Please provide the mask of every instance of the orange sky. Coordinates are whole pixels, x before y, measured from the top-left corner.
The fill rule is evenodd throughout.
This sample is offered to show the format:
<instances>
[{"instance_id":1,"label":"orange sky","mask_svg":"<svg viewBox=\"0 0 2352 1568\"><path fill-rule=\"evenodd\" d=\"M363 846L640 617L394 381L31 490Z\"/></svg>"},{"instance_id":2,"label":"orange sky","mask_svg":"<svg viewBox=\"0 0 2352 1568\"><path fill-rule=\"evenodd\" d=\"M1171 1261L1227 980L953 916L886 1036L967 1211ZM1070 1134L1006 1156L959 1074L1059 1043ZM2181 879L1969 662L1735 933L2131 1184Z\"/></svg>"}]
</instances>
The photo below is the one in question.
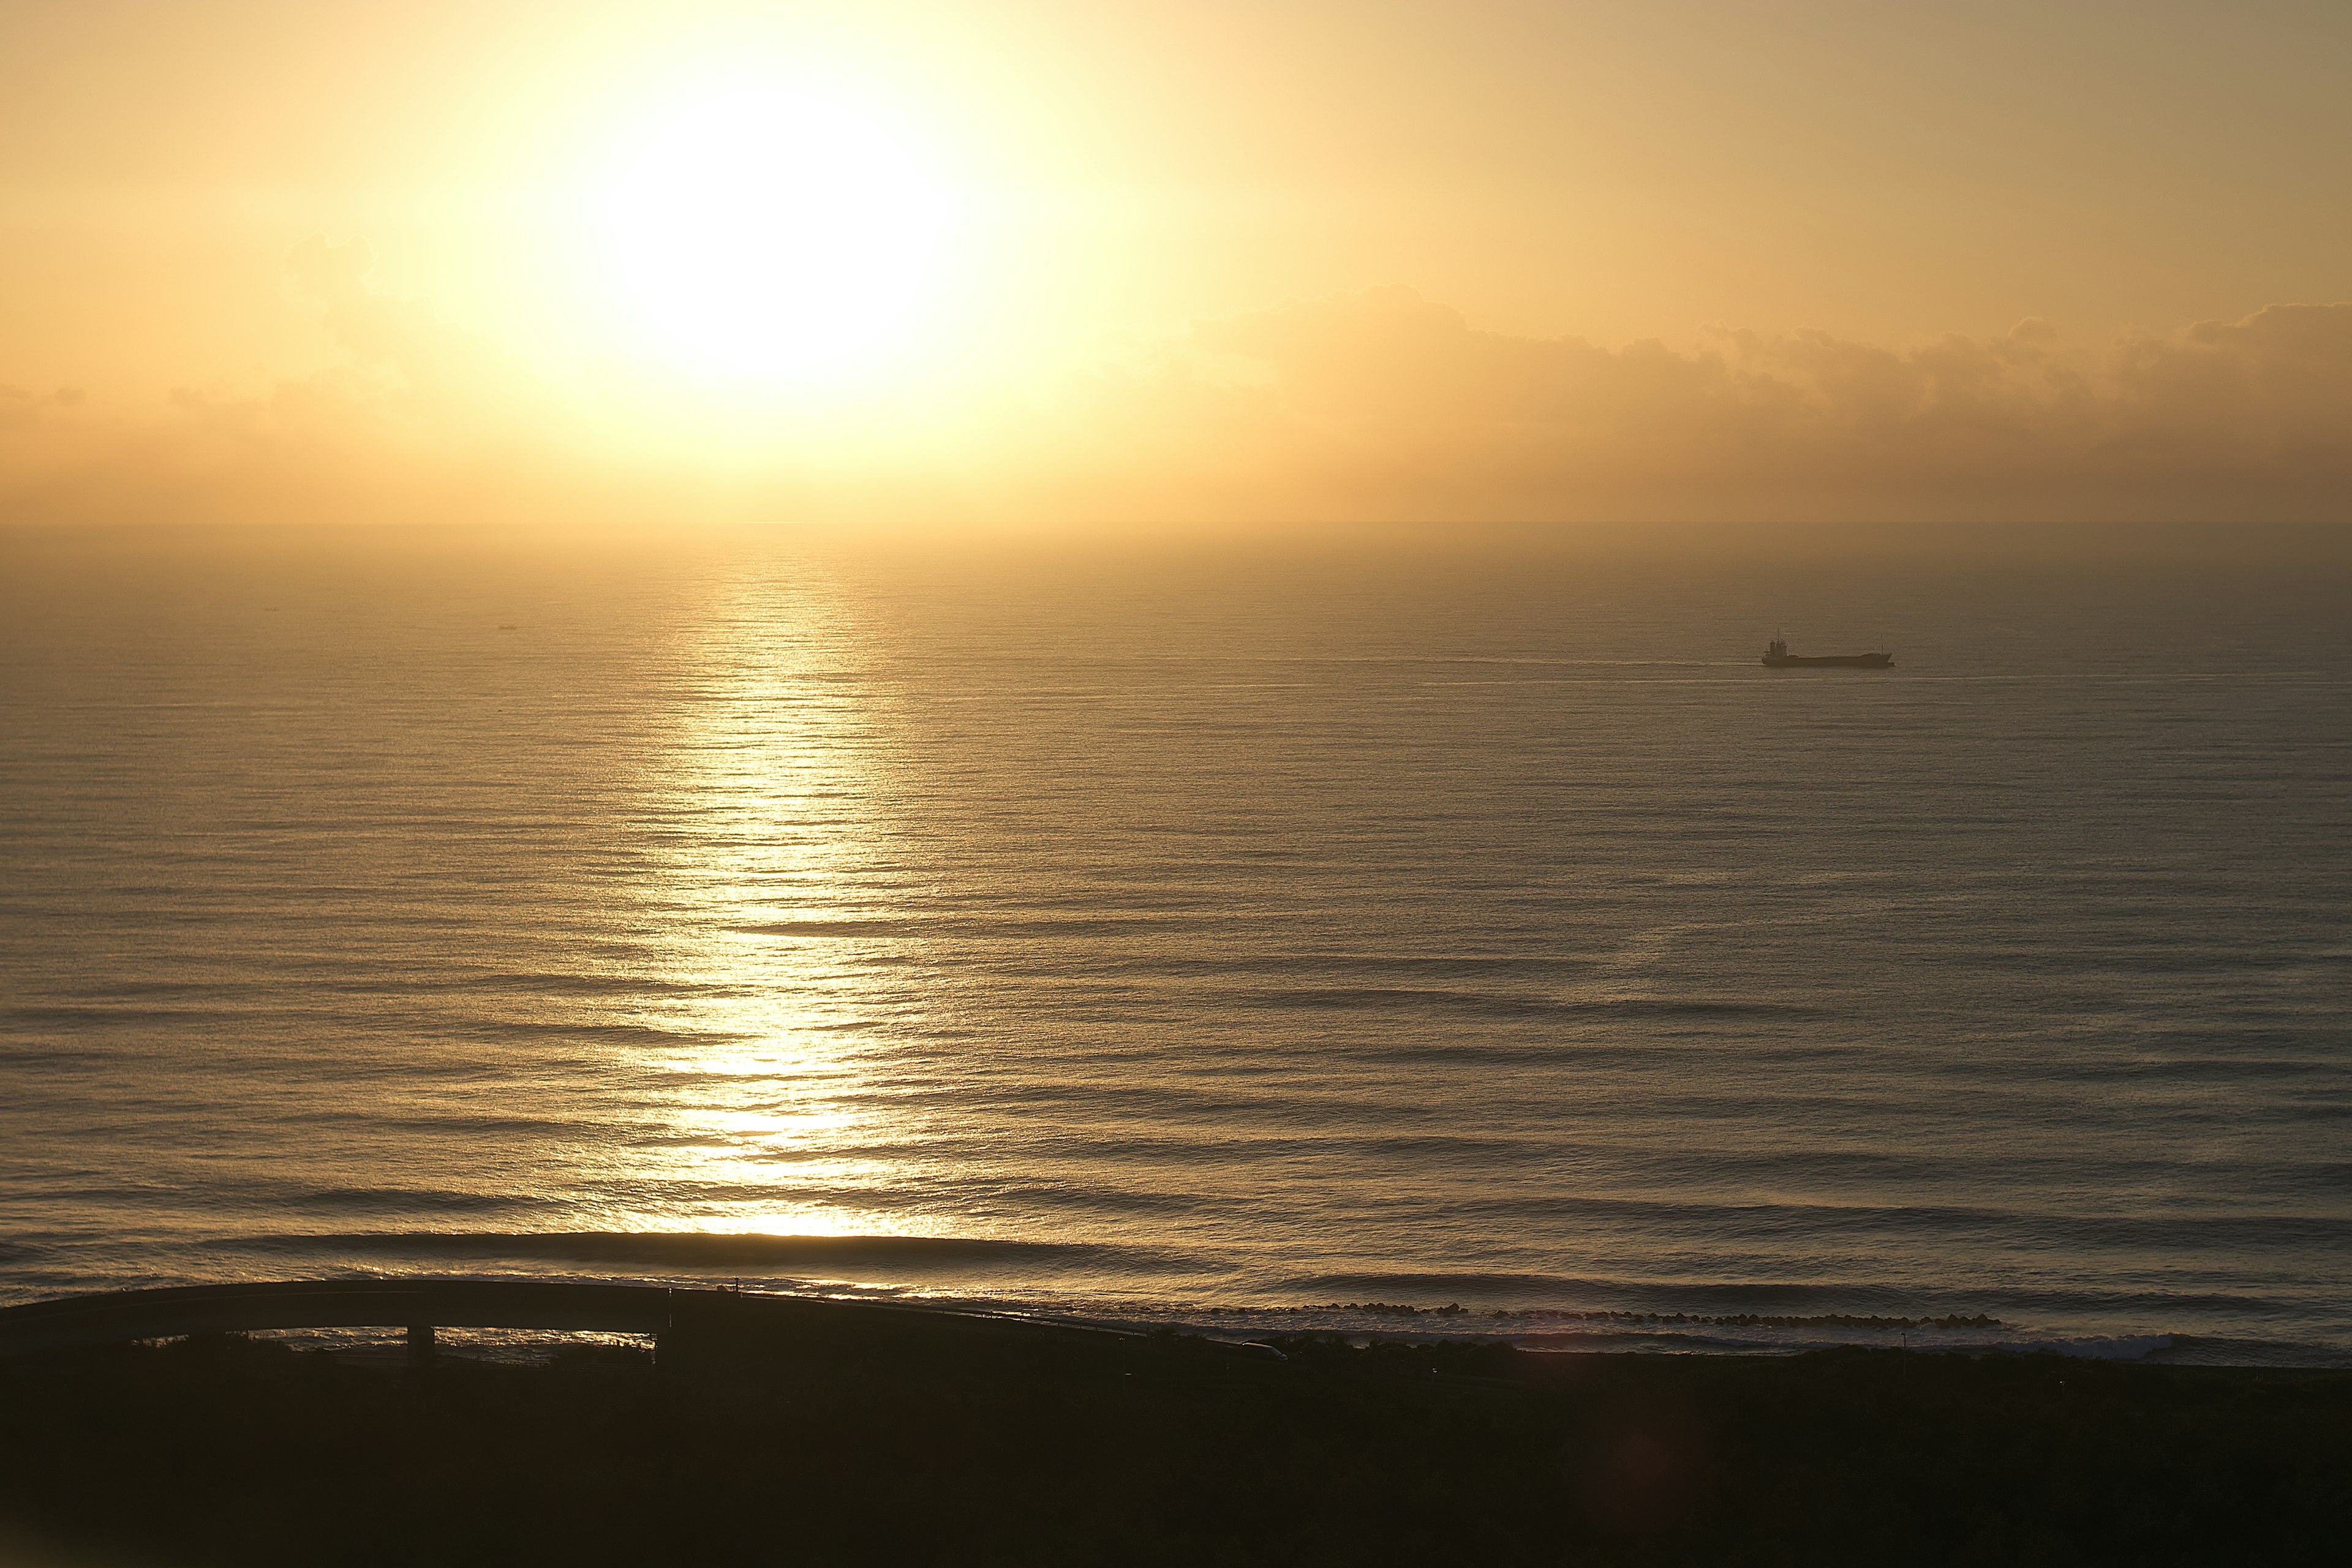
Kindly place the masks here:
<instances>
[{"instance_id":1,"label":"orange sky","mask_svg":"<svg viewBox=\"0 0 2352 1568\"><path fill-rule=\"evenodd\" d=\"M2352 130L2339 105L2352 11L2327 5L1705 3L905 3L811 5L82 0L0 9L0 515L15 520L562 515L569 510L835 519L1351 520L2016 516L2344 519L2352 491Z\"/></svg>"}]
</instances>

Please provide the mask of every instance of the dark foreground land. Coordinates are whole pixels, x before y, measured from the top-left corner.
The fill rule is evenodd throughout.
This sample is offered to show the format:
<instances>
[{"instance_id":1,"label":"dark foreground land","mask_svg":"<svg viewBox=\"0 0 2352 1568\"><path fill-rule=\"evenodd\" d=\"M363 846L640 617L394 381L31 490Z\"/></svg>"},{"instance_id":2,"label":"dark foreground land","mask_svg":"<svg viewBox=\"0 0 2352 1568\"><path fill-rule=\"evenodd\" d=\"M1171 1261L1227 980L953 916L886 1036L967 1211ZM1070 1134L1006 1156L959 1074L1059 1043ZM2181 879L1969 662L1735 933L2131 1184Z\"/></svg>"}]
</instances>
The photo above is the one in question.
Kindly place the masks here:
<instances>
[{"instance_id":1,"label":"dark foreground land","mask_svg":"<svg viewBox=\"0 0 2352 1568\"><path fill-rule=\"evenodd\" d=\"M78 1350L0 1361L0 1521L107 1561L155 1563L2341 1563L2352 1539L2352 1376L1839 1352L1781 1360L1533 1355L1498 1347L1278 1342L1288 1361L1230 1353L1192 1340L979 1330L935 1317L848 1308L798 1313L786 1326L747 1307L664 1335L662 1354L577 1348L540 1367L389 1358L376 1366L235 1336Z\"/></svg>"}]
</instances>

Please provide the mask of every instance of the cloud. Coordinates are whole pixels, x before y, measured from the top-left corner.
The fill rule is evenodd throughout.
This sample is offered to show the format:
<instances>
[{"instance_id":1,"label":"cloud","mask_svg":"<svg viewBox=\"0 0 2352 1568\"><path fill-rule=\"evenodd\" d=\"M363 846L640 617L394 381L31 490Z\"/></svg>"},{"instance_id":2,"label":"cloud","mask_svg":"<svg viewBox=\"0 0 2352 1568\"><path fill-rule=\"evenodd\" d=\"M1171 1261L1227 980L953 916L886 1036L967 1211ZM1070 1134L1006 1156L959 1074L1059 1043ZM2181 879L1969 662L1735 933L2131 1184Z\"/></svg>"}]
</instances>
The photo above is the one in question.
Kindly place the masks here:
<instances>
[{"instance_id":1,"label":"cloud","mask_svg":"<svg viewBox=\"0 0 2352 1568\"><path fill-rule=\"evenodd\" d=\"M333 242L314 235L287 253L287 274L339 352L325 369L257 391L199 387L176 390L162 413L132 414L67 393L43 396L0 387L0 522L386 522L580 518L607 521L648 506L656 476L624 473L581 452L562 394L487 338L438 320L424 304L375 290L369 282L373 256L364 239Z\"/></svg>"},{"instance_id":2,"label":"cloud","mask_svg":"<svg viewBox=\"0 0 2352 1568\"><path fill-rule=\"evenodd\" d=\"M2352 305L2276 305L2236 322L2206 321L2167 339L2140 339L2126 343L2117 355L2120 393L2130 416L2123 436L2137 444L2135 455L2168 464L2208 464L2237 452L2281 470L2342 473L2352 441Z\"/></svg>"},{"instance_id":3,"label":"cloud","mask_svg":"<svg viewBox=\"0 0 2352 1568\"><path fill-rule=\"evenodd\" d=\"M1203 480L1222 502L1298 516L1528 519L1833 517L2347 518L2352 496L2352 306L2275 306L2239 321L2126 338L2101 353L2067 353L2048 323L2032 320L1992 340L1953 335L1900 351L1805 331L1783 336L1722 331L1691 351L1646 341L1610 349L1576 338L1538 339L1488 332L1402 288L1201 322L1154 367L1103 377L1092 392L1099 451L1133 447L1129 472Z\"/></svg>"},{"instance_id":4,"label":"cloud","mask_svg":"<svg viewBox=\"0 0 2352 1568\"><path fill-rule=\"evenodd\" d=\"M362 237L337 243L314 234L293 247L287 257L288 272L299 289L322 309L324 324L351 359L352 367L380 377L369 389L383 397L408 400L412 408L447 420L453 416L480 426L506 415L533 417L553 392L486 337L439 321L425 304L376 290L367 281L373 267L373 250Z\"/></svg>"},{"instance_id":5,"label":"cloud","mask_svg":"<svg viewBox=\"0 0 2352 1568\"><path fill-rule=\"evenodd\" d=\"M1059 387L978 399L951 431L891 427L882 409L861 444L780 412L752 458L703 463L629 441L617 407L645 408L662 395L651 382L601 414L477 335L373 287L366 243L313 237L292 248L287 266L340 354L320 374L252 395L184 394L165 418L135 421L50 395L0 392L0 519L588 519L725 515L851 521L2352 521L2352 305L2292 305L2084 348L2032 319L2002 334L1881 347L1816 331L1713 331L1689 347L1494 333L1402 287L1206 320Z\"/></svg>"}]
</instances>

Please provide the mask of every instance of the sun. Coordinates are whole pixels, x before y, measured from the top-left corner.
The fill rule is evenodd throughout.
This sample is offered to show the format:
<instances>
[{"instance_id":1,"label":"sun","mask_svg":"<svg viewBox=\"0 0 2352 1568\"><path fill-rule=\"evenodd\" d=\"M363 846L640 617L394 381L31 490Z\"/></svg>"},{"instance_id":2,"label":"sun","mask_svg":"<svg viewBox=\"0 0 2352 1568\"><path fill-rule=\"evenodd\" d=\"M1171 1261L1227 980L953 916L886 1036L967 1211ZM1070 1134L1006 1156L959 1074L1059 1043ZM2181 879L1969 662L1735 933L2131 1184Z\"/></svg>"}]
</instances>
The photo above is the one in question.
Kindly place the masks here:
<instances>
[{"instance_id":1,"label":"sun","mask_svg":"<svg viewBox=\"0 0 2352 1568\"><path fill-rule=\"evenodd\" d=\"M936 322L952 265L963 203L908 131L867 105L793 87L733 84L686 93L621 136L581 191L587 267L623 334L643 351L690 374L783 387L834 384L880 374L908 356Z\"/></svg>"}]
</instances>

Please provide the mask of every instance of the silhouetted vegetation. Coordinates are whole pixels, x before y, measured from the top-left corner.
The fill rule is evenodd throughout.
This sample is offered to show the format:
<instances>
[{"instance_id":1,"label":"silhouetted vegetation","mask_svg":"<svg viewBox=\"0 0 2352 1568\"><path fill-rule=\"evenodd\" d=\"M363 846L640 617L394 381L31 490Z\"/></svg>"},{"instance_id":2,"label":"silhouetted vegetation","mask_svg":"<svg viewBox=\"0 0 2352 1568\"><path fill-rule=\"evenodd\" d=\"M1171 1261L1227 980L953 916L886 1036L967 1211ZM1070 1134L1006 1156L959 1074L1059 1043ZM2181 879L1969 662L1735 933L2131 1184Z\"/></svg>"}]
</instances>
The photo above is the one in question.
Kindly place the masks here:
<instances>
[{"instance_id":1,"label":"silhouetted vegetation","mask_svg":"<svg viewBox=\"0 0 2352 1568\"><path fill-rule=\"evenodd\" d=\"M1786 1359L1538 1355L1479 1342L1354 1345L1326 1336L1280 1340L1286 1362L1248 1360L1173 1333L1141 1339L957 1329L894 1314L848 1310L782 1334L749 1310L719 1310L666 1338L658 1368L640 1352L580 1349L540 1368L478 1364L445 1355L426 1372L362 1367L272 1342L213 1338L0 1364L0 1504L10 1518L62 1540L185 1563L861 1562L1885 1563L2334 1563L2352 1506L2352 1374L2120 1366L2036 1356L1968 1358L1846 1350Z\"/></svg>"}]
</instances>

